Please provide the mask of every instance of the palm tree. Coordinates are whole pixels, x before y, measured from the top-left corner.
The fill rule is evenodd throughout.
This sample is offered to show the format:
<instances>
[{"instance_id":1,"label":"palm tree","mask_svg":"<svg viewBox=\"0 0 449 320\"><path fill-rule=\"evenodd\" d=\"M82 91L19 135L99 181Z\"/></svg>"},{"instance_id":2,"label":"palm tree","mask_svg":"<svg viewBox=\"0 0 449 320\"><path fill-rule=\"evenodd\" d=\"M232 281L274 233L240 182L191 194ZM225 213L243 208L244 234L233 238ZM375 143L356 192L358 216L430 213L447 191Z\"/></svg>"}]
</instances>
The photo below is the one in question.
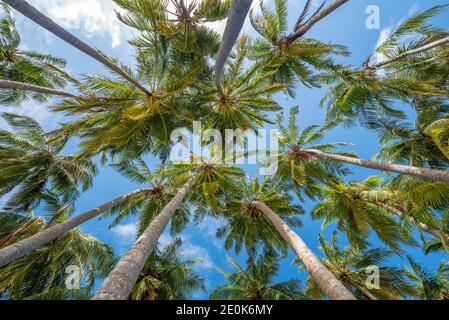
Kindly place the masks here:
<instances>
[{"instance_id":1,"label":"palm tree","mask_svg":"<svg viewBox=\"0 0 449 320\"><path fill-rule=\"evenodd\" d=\"M438 267L435 273L431 273L416 262L412 257L408 256L407 258L411 267L406 270L406 274L411 284L415 289L413 296L420 299L429 300L449 300L449 264L446 262L441 262Z\"/></svg>"},{"instance_id":2,"label":"palm tree","mask_svg":"<svg viewBox=\"0 0 449 320\"><path fill-rule=\"evenodd\" d=\"M126 71L124 70L117 64L103 53L98 50L93 48L70 33L54 22L27 2L23 0L4 0L4 2L27 17L31 20L69 44L98 61L124 78L138 88L147 95L151 96L152 94Z\"/></svg>"},{"instance_id":3,"label":"palm tree","mask_svg":"<svg viewBox=\"0 0 449 320\"><path fill-rule=\"evenodd\" d=\"M74 229L52 242L0 269L0 292L13 299L87 299L96 277L104 277L114 264L114 255L111 248L93 237L82 233L79 229ZM47 191L45 195L45 206L41 207L44 215L35 217L32 213L27 215L10 212L0 213L0 238L7 240L1 242L0 247L13 245L22 239L38 233L48 228L54 223L61 223L67 220L73 211L73 206L64 204L58 196L52 191ZM70 266L76 266L82 273L83 287L75 290L67 290L65 282L67 275L65 269Z\"/></svg>"},{"instance_id":4,"label":"palm tree","mask_svg":"<svg viewBox=\"0 0 449 320\"><path fill-rule=\"evenodd\" d=\"M187 300L193 294L205 290L204 280L200 276L194 269L196 264L202 261L197 260L183 260L182 253L178 253L183 241L177 237L172 243L159 250L154 251L147 260L136 284L131 293L131 299L136 300Z\"/></svg>"},{"instance_id":5,"label":"palm tree","mask_svg":"<svg viewBox=\"0 0 449 320\"><path fill-rule=\"evenodd\" d=\"M361 249L357 246L351 245L342 249L338 244L338 233L334 231L331 243L329 243L320 235L321 250L325 256L321 261L347 288L351 290L358 299L371 300L385 299L383 300L400 299L413 289L405 282L405 272L401 269L380 265L394 254L394 253L383 248ZM372 288L367 286L368 272L370 266L377 266L379 269L379 288ZM320 298L324 297L322 292L316 285L311 278L308 279L305 293L309 296Z\"/></svg>"},{"instance_id":6,"label":"palm tree","mask_svg":"<svg viewBox=\"0 0 449 320\"><path fill-rule=\"evenodd\" d=\"M362 182L354 181L347 183L342 182L330 184L321 188L324 200L313 208L311 213L312 217L319 219L323 219L323 228L336 220L339 229L345 232L351 244L364 248L367 244L367 239L372 229L381 240L397 252L401 251L400 244L413 244L410 234L407 231L402 229L389 210L378 204L374 203L367 198L366 194L375 190L380 186L382 179L373 175Z\"/></svg>"},{"instance_id":7,"label":"palm tree","mask_svg":"<svg viewBox=\"0 0 449 320\"><path fill-rule=\"evenodd\" d=\"M277 71L273 74L273 81L288 84L287 91L289 95L294 97L294 91L297 80L310 87L318 85L314 80L314 73L312 69L319 70L325 69L334 64L329 55L334 54L347 56L348 53L345 47L321 42L310 39L295 39L286 35L288 25L287 20L288 16L286 0L274 0L275 11L272 10L261 1L260 3L261 11L261 15L255 16L251 11L250 16L252 25L263 39L256 39L251 45L249 56L259 62L264 69ZM307 16L307 9L310 5L310 0L298 23L299 25Z\"/></svg>"},{"instance_id":8,"label":"palm tree","mask_svg":"<svg viewBox=\"0 0 449 320\"><path fill-rule=\"evenodd\" d=\"M20 49L21 39L16 27L15 20L12 14L10 7L3 3L2 4L5 16L0 19L0 76L2 80L0 83L0 88L4 89L0 95L0 102L3 104L13 104L21 102L29 97L39 102L45 102L48 94L58 93L63 96L63 91L60 90L66 85L67 81L74 81L66 72L62 70L66 65L66 60L47 54L43 54L32 51ZM28 92L34 92L31 96Z\"/></svg>"},{"instance_id":9,"label":"palm tree","mask_svg":"<svg viewBox=\"0 0 449 320\"><path fill-rule=\"evenodd\" d=\"M426 129L426 131L430 136L432 138L434 143L445 156L449 160L449 118L437 120L431 123Z\"/></svg>"},{"instance_id":10,"label":"palm tree","mask_svg":"<svg viewBox=\"0 0 449 320\"><path fill-rule=\"evenodd\" d=\"M245 186L232 195L236 198L226 199L224 214L229 217L230 221L229 225L218 232L219 237L226 237L225 246L229 248L234 242L237 250L245 244L250 255L254 255L251 246L256 246L264 240L268 248L282 248L284 244L276 237L281 237L295 253L300 261L304 263L308 272L322 289L333 299L341 299L350 300L354 299L353 295L328 271L305 243L287 224L292 222L293 226L298 226L298 220L288 216L300 212L300 207L291 205L292 198L285 193L286 185L276 181L266 181L260 184L256 177L248 187ZM285 223L281 217L286 216ZM272 210L277 210L277 213Z\"/></svg>"},{"instance_id":11,"label":"palm tree","mask_svg":"<svg viewBox=\"0 0 449 320\"><path fill-rule=\"evenodd\" d=\"M54 138L50 134L45 132L37 122L28 117L4 112L3 117L12 128L13 132L0 130L0 161L2 165L0 169L0 196L5 195L14 189L12 198L9 202L9 206L21 208L27 208L38 202L43 189L49 185L58 190L65 199L69 200L78 197L80 185L83 191L90 187L97 170L94 162L88 159L71 155L61 155L68 138L64 137Z\"/></svg>"},{"instance_id":12,"label":"palm tree","mask_svg":"<svg viewBox=\"0 0 449 320\"><path fill-rule=\"evenodd\" d=\"M231 179L242 175L242 170L217 163L211 160L203 159L200 161L195 161L196 157L192 157L190 163L175 164L171 170L166 171L166 174L174 176L183 177L185 182L175 195L155 217L127 253L123 256L95 294L94 300L115 300L126 299L132 290L147 259L155 249L157 242L175 213L179 209L182 204L184 199L190 191L194 193L195 189L202 193L205 199L210 199L210 202L214 202L215 196L227 187L232 187Z\"/></svg>"},{"instance_id":13,"label":"palm tree","mask_svg":"<svg viewBox=\"0 0 449 320\"><path fill-rule=\"evenodd\" d=\"M306 298L301 289L301 285L300 280L292 279L278 283L274 282L280 268L280 259L276 254L270 253L268 254L259 256L258 258L250 258L246 268L241 267L234 259L228 257L229 261L236 270L234 273L229 273L223 270L220 270L227 280L227 284L218 285L210 295L209 299L218 300L301 300Z\"/></svg>"}]
</instances>

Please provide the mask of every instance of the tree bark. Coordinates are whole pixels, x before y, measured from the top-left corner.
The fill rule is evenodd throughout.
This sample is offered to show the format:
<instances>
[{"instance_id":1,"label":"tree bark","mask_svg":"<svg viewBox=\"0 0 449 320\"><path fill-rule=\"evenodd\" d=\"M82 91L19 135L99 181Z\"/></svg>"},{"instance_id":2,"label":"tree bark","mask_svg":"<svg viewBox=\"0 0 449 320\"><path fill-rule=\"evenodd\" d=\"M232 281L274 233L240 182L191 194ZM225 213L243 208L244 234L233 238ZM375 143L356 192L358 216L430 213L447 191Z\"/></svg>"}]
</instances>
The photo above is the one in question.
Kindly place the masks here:
<instances>
[{"instance_id":1,"label":"tree bark","mask_svg":"<svg viewBox=\"0 0 449 320\"><path fill-rule=\"evenodd\" d=\"M421 168L412 166L399 165L395 164L381 163L373 161L362 160L357 158L322 152L323 151L308 149L303 152L322 158L339 161L355 165L361 167L375 169L383 171L390 172L412 176L418 177L435 181L449 183L449 172L441 170Z\"/></svg>"},{"instance_id":2,"label":"tree bark","mask_svg":"<svg viewBox=\"0 0 449 320\"><path fill-rule=\"evenodd\" d=\"M256 201L255 204L260 211L264 213L267 217L274 225L280 234L296 254L298 258L304 265L308 272L322 291L328 295L332 300L355 300L355 298L351 292L324 266L318 258L297 234L272 210L264 203Z\"/></svg>"},{"instance_id":3,"label":"tree bark","mask_svg":"<svg viewBox=\"0 0 449 320\"><path fill-rule=\"evenodd\" d=\"M216 57L215 72L215 79L217 87L221 96L224 96L223 89L221 83L222 76L225 63L235 44L245 21L251 6L253 0L233 0L228 18L227 23L223 36L221 45L218 53Z\"/></svg>"},{"instance_id":4,"label":"tree bark","mask_svg":"<svg viewBox=\"0 0 449 320\"><path fill-rule=\"evenodd\" d=\"M47 94L65 97L76 98L77 96L71 93L51 88L39 86L31 84L25 83L6 80L0 80L0 88L3 89L24 90L38 93Z\"/></svg>"},{"instance_id":5,"label":"tree bark","mask_svg":"<svg viewBox=\"0 0 449 320\"><path fill-rule=\"evenodd\" d=\"M379 63L372 67L374 69L379 69L387 66L392 63L396 62L404 58L422 53L433 49L445 44L449 43L449 36L448 36L444 38L430 43L421 47L414 49L408 51L401 54L396 57L386 61L382 62Z\"/></svg>"},{"instance_id":6,"label":"tree bark","mask_svg":"<svg viewBox=\"0 0 449 320\"><path fill-rule=\"evenodd\" d=\"M74 217L64 222L50 227L25 239L4 248L0 249L0 268L11 262L16 260L54 240L83 223L97 216L103 212L116 206L124 202L135 195L149 191L151 189L139 189L139 190L123 195L115 199L101 205L96 208Z\"/></svg>"},{"instance_id":7,"label":"tree bark","mask_svg":"<svg viewBox=\"0 0 449 320\"><path fill-rule=\"evenodd\" d=\"M92 300L126 300L130 294L143 268L146 261L155 248L160 237L176 211L182 203L186 195L193 185L196 177L191 177L184 185L151 223L137 240L126 254L122 257L108 276L104 281L94 296Z\"/></svg>"},{"instance_id":8,"label":"tree bark","mask_svg":"<svg viewBox=\"0 0 449 320\"><path fill-rule=\"evenodd\" d=\"M5 0L3 1L42 27L89 56L98 61L117 73L144 92L146 94L150 96L153 94L143 86L101 52L99 50L95 49L76 37L54 22L38 10L23 0Z\"/></svg>"}]
</instances>

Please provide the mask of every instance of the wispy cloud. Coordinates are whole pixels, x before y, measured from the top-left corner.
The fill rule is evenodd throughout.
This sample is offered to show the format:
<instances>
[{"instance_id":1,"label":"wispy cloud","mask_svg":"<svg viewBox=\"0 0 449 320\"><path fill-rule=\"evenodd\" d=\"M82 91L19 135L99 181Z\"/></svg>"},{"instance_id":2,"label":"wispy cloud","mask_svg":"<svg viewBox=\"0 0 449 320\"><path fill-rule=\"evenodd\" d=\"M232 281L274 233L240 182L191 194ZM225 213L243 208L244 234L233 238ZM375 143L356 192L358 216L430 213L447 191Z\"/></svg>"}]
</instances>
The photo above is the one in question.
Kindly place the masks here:
<instances>
[{"instance_id":1,"label":"wispy cloud","mask_svg":"<svg viewBox=\"0 0 449 320\"><path fill-rule=\"evenodd\" d=\"M126 244L134 242L134 241L136 237L136 224L123 224L125 225L120 225L113 228L111 231L118 239L121 244Z\"/></svg>"}]
</instances>

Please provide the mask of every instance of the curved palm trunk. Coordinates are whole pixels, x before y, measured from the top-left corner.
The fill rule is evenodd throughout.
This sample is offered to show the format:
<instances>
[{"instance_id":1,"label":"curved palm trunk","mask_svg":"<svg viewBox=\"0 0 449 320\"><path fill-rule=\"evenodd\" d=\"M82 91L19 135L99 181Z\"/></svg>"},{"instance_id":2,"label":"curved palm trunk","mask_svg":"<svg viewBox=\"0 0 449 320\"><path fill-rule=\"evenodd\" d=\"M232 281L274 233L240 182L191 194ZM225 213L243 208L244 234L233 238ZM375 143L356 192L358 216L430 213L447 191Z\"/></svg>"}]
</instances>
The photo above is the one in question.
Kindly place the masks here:
<instances>
[{"instance_id":1,"label":"curved palm trunk","mask_svg":"<svg viewBox=\"0 0 449 320\"><path fill-rule=\"evenodd\" d=\"M25 239L4 248L0 249L0 268L11 262L16 260L54 240L83 223L97 216L103 212L116 206L124 202L135 195L149 191L151 189L139 189L139 190L123 195L115 199L101 205L96 208L74 217L64 222L50 227Z\"/></svg>"},{"instance_id":2,"label":"curved palm trunk","mask_svg":"<svg viewBox=\"0 0 449 320\"><path fill-rule=\"evenodd\" d=\"M263 202L255 202L255 204L260 211L264 213L267 217L274 225L280 234L296 254L298 258L304 265L316 284L333 300L355 300L355 298L351 292L324 266L318 258L297 234L272 210Z\"/></svg>"},{"instance_id":3,"label":"curved palm trunk","mask_svg":"<svg viewBox=\"0 0 449 320\"><path fill-rule=\"evenodd\" d=\"M361 167L376 169L383 171L397 173L441 182L449 183L449 172L441 170L429 169L402 165L383 163L372 161L363 160L356 158L323 152L318 150L309 149L303 151L321 158L339 161L355 165Z\"/></svg>"},{"instance_id":4,"label":"curved palm trunk","mask_svg":"<svg viewBox=\"0 0 449 320\"><path fill-rule=\"evenodd\" d=\"M193 185L196 177L191 177L184 185L151 223L137 240L126 254L122 257L108 276L104 281L94 296L92 300L126 300L130 294L143 268L146 261L155 248L160 237L176 211L182 203L186 195Z\"/></svg>"},{"instance_id":5,"label":"curved palm trunk","mask_svg":"<svg viewBox=\"0 0 449 320\"><path fill-rule=\"evenodd\" d=\"M95 59L117 73L144 92L146 94L150 96L153 94L149 91L116 64L107 57L101 52L99 50L95 49L79 39L54 22L38 10L23 0L2 0L6 3L42 27L89 56Z\"/></svg>"},{"instance_id":6,"label":"curved palm trunk","mask_svg":"<svg viewBox=\"0 0 449 320\"><path fill-rule=\"evenodd\" d=\"M12 81L6 80L0 80L0 87L1 89L5 89L22 90L45 94L47 94L65 97L76 98L77 96L71 93L51 88L34 85L26 83Z\"/></svg>"},{"instance_id":7,"label":"curved palm trunk","mask_svg":"<svg viewBox=\"0 0 449 320\"><path fill-rule=\"evenodd\" d=\"M216 58L215 73L215 79L217 87L221 95L223 96L223 91L221 83L222 75L225 63L239 35L249 11L253 0L233 0L228 19L227 24L223 35L222 42L218 53Z\"/></svg>"},{"instance_id":8,"label":"curved palm trunk","mask_svg":"<svg viewBox=\"0 0 449 320\"><path fill-rule=\"evenodd\" d=\"M305 23L300 26L297 25L296 27L299 27L293 34L289 35L286 39L287 42L292 42L298 39L304 35L318 22L326 17L337 9L344 4L350 0L333 0L333 2L327 6L318 11L308 19Z\"/></svg>"},{"instance_id":9,"label":"curved palm trunk","mask_svg":"<svg viewBox=\"0 0 449 320\"><path fill-rule=\"evenodd\" d=\"M433 49L445 44L449 43L449 36L446 37L441 39L430 43L421 47L405 52L392 59L377 64L372 68L377 69L379 69L387 66L392 63L396 62L404 58L405 58L425 52Z\"/></svg>"}]
</instances>

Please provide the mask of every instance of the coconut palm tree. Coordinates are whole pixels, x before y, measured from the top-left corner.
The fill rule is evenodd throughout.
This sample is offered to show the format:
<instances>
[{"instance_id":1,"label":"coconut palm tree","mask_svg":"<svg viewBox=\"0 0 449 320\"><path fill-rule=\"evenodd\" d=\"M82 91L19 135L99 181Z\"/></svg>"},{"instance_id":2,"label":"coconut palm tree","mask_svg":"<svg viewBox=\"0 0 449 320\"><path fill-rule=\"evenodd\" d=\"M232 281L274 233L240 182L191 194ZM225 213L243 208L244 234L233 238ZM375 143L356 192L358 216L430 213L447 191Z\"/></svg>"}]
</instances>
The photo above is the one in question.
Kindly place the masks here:
<instances>
[{"instance_id":1,"label":"coconut palm tree","mask_svg":"<svg viewBox=\"0 0 449 320\"><path fill-rule=\"evenodd\" d=\"M299 280L293 279L277 283L275 282L275 278L280 270L280 257L273 253L258 256L249 259L246 268L242 267L232 258L228 257L229 262L236 270L233 274L219 269L226 279L227 283L218 285L210 295L209 299L216 300L301 300L306 298L301 289L301 284Z\"/></svg>"},{"instance_id":2,"label":"coconut palm tree","mask_svg":"<svg viewBox=\"0 0 449 320\"><path fill-rule=\"evenodd\" d=\"M433 273L427 270L415 261L412 257L408 256L407 258L411 267L406 269L407 273L406 273L411 285L415 288L414 297L419 299L430 300L449 300L449 264L446 262L441 262L438 267L435 273Z\"/></svg>"},{"instance_id":3,"label":"coconut palm tree","mask_svg":"<svg viewBox=\"0 0 449 320\"><path fill-rule=\"evenodd\" d=\"M85 190L91 186L93 178L97 171L96 166L90 159L69 155L61 154L67 141L67 137L53 138L51 134L45 132L39 124L29 117L4 112L3 117L12 129L12 132L0 129L0 161L1 165L0 172L0 193L1 197L13 190L13 194L8 206L25 209L39 202L39 198L44 189L50 185L59 192L67 200L76 198L79 194L79 187Z\"/></svg>"},{"instance_id":4,"label":"coconut palm tree","mask_svg":"<svg viewBox=\"0 0 449 320\"><path fill-rule=\"evenodd\" d=\"M93 237L83 233L78 229L74 229L52 242L0 269L0 292L12 299L76 299L87 298L96 278L105 276L110 270L114 262L114 255L111 248ZM16 243L21 240L48 228L54 223L61 223L67 220L73 211L73 206L65 204L53 191L47 191L45 195L45 204L42 208L42 216L35 216L31 213L25 215L13 212L4 212L0 214L0 235L1 240L0 248ZM83 287L73 290L66 290L67 268L74 266L79 269Z\"/></svg>"},{"instance_id":5,"label":"coconut palm tree","mask_svg":"<svg viewBox=\"0 0 449 320\"><path fill-rule=\"evenodd\" d=\"M445 156L449 160L449 118L437 120L433 122L425 129L428 134L433 140L434 143Z\"/></svg>"},{"instance_id":6,"label":"coconut palm tree","mask_svg":"<svg viewBox=\"0 0 449 320\"><path fill-rule=\"evenodd\" d=\"M62 69L67 65L65 60L52 55L39 53L34 51L24 50L20 49L21 39L16 27L15 20L12 14L10 7L2 3L4 14L0 20L0 77L2 80L0 83L0 88L5 89L0 92L0 103L9 105L19 103L30 98L38 102L43 102L47 100L48 95L57 92L62 93L62 89L68 82L74 80ZM38 87L46 88L47 92L35 90ZM17 83L23 83L23 87L18 86Z\"/></svg>"},{"instance_id":7,"label":"coconut palm tree","mask_svg":"<svg viewBox=\"0 0 449 320\"><path fill-rule=\"evenodd\" d=\"M249 53L250 58L260 62L262 66L268 70L276 70L272 77L273 82L284 83L288 85L286 90L291 97L295 95L294 89L298 81L309 87L318 85L315 81L314 70L321 70L333 65L331 55L341 55L345 56L349 54L345 47L328 43L323 43L319 41L311 39L294 39L286 34L288 26L287 20L288 16L287 4L287 0L274 0L275 11L271 10L262 0L260 3L261 11L261 15L254 15L251 10L250 16L252 25L262 38L254 40L250 45L251 49ZM298 22L297 27L301 24L306 17L308 9L306 8ZM307 6L310 7L310 0Z\"/></svg>"},{"instance_id":8,"label":"coconut palm tree","mask_svg":"<svg viewBox=\"0 0 449 320\"><path fill-rule=\"evenodd\" d=\"M399 269L394 267L382 266L384 262L394 254L392 252L383 248L362 249L353 245L343 248L338 245L338 233L334 231L331 243L328 242L319 234L321 249L325 256L321 261L347 288L351 290L358 299L371 300L396 300L401 298L413 290L406 282L404 270ZM319 298L324 298L323 293L309 276L305 293L309 296ZM379 268L379 287L371 287L368 285L373 285L368 278L371 266L375 266Z\"/></svg>"},{"instance_id":9,"label":"coconut palm tree","mask_svg":"<svg viewBox=\"0 0 449 320\"><path fill-rule=\"evenodd\" d=\"M150 256L146 262L139 278L131 293L131 299L136 300L186 300L190 298L192 294L205 291L204 279L195 271L195 265L201 262L200 260L184 260L182 253L179 252L183 241L177 237L173 242L160 249L155 250Z\"/></svg>"},{"instance_id":10,"label":"coconut palm tree","mask_svg":"<svg viewBox=\"0 0 449 320\"><path fill-rule=\"evenodd\" d=\"M190 163L182 163L176 164L169 170L164 171L169 175L183 178L184 183L175 195L155 217L126 254L120 260L95 294L94 299L99 300L115 300L126 299L132 290L147 259L154 250L160 237L189 192L196 193L202 192L204 198L209 200L212 205L216 204L215 196L217 195L228 187L232 187L232 178L242 176L242 170L221 164L213 160L203 159L198 159L192 155Z\"/></svg>"},{"instance_id":11,"label":"coconut palm tree","mask_svg":"<svg viewBox=\"0 0 449 320\"><path fill-rule=\"evenodd\" d=\"M27 17L31 20L69 44L98 61L121 76L139 89L147 95L150 96L153 94L130 75L130 73L123 69L113 60L98 50L90 46L67 31L24 0L4 0L4 2Z\"/></svg>"},{"instance_id":12,"label":"coconut palm tree","mask_svg":"<svg viewBox=\"0 0 449 320\"><path fill-rule=\"evenodd\" d=\"M396 251L401 252L401 244L413 244L410 234L407 231L402 229L389 210L379 205L373 203L366 198L365 194L376 189L380 186L382 179L378 177L372 176L361 182L355 181L347 183L342 182L338 183L334 183L321 187L324 199L321 203L317 204L313 209L311 213L312 217L319 219L323 219L323 227L324 227L335 221L341 231L345 232L351 244L360 246L363 249L367 244L367 239L370 234L370 230L373 230L379 239Z\"/></svg>"},{"instance_id":13,"label":"coconut palm tree","mask_svg":"<svg viewBox=\"0 0 449 320\"><path fill-rule=\"evenodd\" d=\"M231 199L225 199L224 215L229 219L229 224L217 232L219 237L225 237L225 247L230 248L233 244L237 250L244 244L250 254L254 257L254 251L261 243L266 242L265 247L269 249L275 248L282 249L286 242L295 253L300 261L304 263L308 272L322 289L333 299L342 299L349 300L354 299L353 295L324 267L316 256L298 235L288 225L298 226L298 220L291 216L301 212L300 207L291 204L292 198L285 193L286 185L277 181L265 181L260 183L256 177L247 187L244 183L235 193L231 193ZM284 216L285 221L280 217Z\"/></svg>"}]
</instances>

